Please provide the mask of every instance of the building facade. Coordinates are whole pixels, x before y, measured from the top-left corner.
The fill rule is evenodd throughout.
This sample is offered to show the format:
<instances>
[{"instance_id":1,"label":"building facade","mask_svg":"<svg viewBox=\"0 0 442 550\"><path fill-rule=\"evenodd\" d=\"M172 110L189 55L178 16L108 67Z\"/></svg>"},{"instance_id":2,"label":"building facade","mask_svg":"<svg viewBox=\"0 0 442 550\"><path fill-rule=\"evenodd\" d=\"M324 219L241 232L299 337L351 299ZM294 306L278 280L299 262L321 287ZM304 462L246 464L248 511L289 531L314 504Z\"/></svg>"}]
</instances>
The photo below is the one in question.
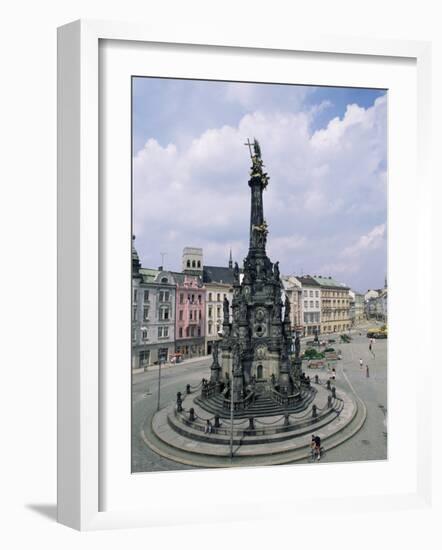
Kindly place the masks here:
<instances>
[{"instance_id":1,"label":"building facade","mask_svg":"<svg viewBox=\"0 0 442 550\"><path fill-rule=\"evenodd\" d=\"M288 297L290 305L290 319L291 325L294 331L303 334L304 332L303 307L303 291L301 282L294 275L281 277L284 293Z\"/></svg>"},{"instance_id":2,"label":"building facade","mask_svg":"<svg viewBox=\"0 0 442 550\"><path fill-rule=\"evenodd\" d=\"M312 277L308 275L295 278L301 283L302 289L302 312L303 328L302 333L304 336L313 335L321 332L321 288L318 282Z\"/></svg>"},{"instance_id":3,"label":"building facade","mask_svg":"<svg viewBox=\"0 0 442 550\"><path fill-rule=\"evenodd\" d=\"M132 253L132 268L133 272L132 285L132 369L145 368L150 365L157 364L160 360L168 362L175 351L175 293L176 283L174 275L168 271L142 268L135 249L133 246Z\"/></svg>"},{"instance_id":4,"label":"building facade","mask_svg":"<svg viewBox=\"0 0 442 550\"><path fill-rule=\"evenodd\" d=\"M314 279L318 284L320 288L321 300L321 333L326 334L349 330L351 325L350 312L350 301L349 288L343 284L336 281L330 277L315 276Z\"/></svg>"},{"instance_id":5,"label":"building facade","mask_svg":"<svg viewBox=\"0 0 442 550\"><path fill-rule=\"evenodd\" d=\"M175 274L176 285L176 316L175 339L175 351L182 359L205 355L205 312L206 290L203 284L201 277L193 275L183 274Z\"/></svg>"}]
</instances>

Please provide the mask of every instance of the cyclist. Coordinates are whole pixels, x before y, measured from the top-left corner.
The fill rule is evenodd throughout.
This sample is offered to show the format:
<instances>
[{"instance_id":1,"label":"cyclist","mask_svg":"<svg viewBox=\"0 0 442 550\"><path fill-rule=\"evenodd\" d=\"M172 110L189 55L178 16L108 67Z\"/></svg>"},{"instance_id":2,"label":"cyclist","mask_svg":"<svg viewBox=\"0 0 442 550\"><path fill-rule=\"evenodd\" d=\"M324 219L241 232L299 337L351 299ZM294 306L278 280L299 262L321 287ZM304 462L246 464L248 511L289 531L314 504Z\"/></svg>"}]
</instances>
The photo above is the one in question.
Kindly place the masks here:
<instances>
[{"instance_id":1,"label":"cyclist","mask_svg":"<svg viewBox=\"0 0 442 550\"><path fill-rule=\"evenodd\" d=\"M319 461L321 456L321 439L318 435L314 437L314 441L315 447L314 452L317 457L318 462Z\"/></svg>"}]
</instances>

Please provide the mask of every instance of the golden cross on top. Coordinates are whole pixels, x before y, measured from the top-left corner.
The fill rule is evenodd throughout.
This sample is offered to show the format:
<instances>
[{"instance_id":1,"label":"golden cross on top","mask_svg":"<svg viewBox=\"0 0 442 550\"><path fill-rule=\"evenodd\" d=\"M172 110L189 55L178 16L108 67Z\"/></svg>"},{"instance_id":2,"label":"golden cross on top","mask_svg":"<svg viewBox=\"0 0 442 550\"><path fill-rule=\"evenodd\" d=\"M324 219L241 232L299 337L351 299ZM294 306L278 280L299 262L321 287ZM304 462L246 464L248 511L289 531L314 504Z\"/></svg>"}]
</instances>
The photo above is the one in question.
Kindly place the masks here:
<instances>
[{"instance_id":1,"label":"golden cross on top","mask_svg":"<svg viewBox=\"0 0 442 550\"><path fill-rule=\"evenodd\" d=\"M251 158L253 158L252 149L252 145L254 145L250 142L249 138L247 138L247 142L245 143L244 144L244 145L249 147L249 150Z\"/></svg>"}]
</instances>

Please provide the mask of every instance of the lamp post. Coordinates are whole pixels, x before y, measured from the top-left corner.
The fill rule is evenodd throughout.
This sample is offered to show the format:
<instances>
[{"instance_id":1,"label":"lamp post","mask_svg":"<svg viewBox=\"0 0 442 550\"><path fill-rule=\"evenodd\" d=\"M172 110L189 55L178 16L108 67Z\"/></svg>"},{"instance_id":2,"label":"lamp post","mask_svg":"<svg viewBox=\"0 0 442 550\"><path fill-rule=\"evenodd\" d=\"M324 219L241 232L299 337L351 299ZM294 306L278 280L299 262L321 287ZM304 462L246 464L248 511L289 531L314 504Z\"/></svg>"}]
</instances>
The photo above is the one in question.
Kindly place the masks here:
<instances>
[{"instance_id":1,"label":"lamp post","mask_svg":"<svg viewBox=\"0 0 442 550\"><path fill-rule=\"evenodd\" d=\"M160 400L161 380L161 368L163 360L163 356L162 353L159 357L158 366L159 366L158 371L158 394L157 407L157 411L161 410L160 409Z\"/></svg>"},{"instance_id":2,"label":"lamp post","mask_svg":"<svg viewBox=\"0 0 442 550\"><path fill-rule=\"evenodd\" d=\"M142 325L141 330L143 335L144 347L144 372L148 371L147 370L146 360L147 354L147 338L144 338L144 332L145 330L147 335L147 327L143 326Z\"/></svg>"},{"instance_id":3,"label":"lamp post","mask_svg":"<svg viewBox=\"0 0 442 550\"><path fill-rule=\"evenodd\" d=\"M233 458L233 444L234 422L234 403L233 380L233 359L231 362L231 367L230 372L231 376L230 385L230 425L231 423L230 430L230 459L232 462Z\"/></svg>"}]
</instances>

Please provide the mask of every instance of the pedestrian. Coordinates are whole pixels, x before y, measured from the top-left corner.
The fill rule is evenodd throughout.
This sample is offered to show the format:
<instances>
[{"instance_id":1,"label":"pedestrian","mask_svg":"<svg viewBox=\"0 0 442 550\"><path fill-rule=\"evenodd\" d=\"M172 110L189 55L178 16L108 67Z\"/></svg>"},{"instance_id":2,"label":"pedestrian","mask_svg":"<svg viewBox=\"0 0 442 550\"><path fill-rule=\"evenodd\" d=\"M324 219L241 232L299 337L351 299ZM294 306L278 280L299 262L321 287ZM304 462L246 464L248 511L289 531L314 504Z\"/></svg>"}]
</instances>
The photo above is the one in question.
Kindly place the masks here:
<instances>
[{"instance_id":1,"label":"pedestrian","mask_svg":"<svg viewBox=\"0 0 442 550\"><path fill-rule=\"evenodd\" d=\"M336 372L335 367L332 368L331 377L329 377L333 380L337 379L336 378Z\"/></svg>"},{"instance_id":2,"label":"pedestrian","mask_svg":"<svg viewBox=\"0 0 442 550\"><path fill-rule=\"evenodd\" d=\"M359 361L360 367L361 368L363 368L363 361L361 357Z\"/></svg>"},{"instance_id":3,"label":"pedestrian","mask_svg":"<svg viewBox=\"0 0 442 550\"><path fill-rule=\"evenodd\" d=\"M366 377L369 378L369 367L367 363L366 368Z\"/></svg>"},{"instance_id":4,"label":"pedestrian","mask_svg":"<svg viewBox=\"0 0 442 550\"><path fill-rule=\"evenodd\" d=\"M369 346L369 350L371 353L372 349L372 343L370 340Z\"/></svg>"},{"instance_id":5,"label":"pedestrian","mask_svg":"<svg viewBox=\"0 0 442 550\"><path fill-rule=\"evenodd\" d=\"M212 431L212 425L209 419L207 419L205 428L204 433L211 433Z\"/></svg>"}]
</instances>

